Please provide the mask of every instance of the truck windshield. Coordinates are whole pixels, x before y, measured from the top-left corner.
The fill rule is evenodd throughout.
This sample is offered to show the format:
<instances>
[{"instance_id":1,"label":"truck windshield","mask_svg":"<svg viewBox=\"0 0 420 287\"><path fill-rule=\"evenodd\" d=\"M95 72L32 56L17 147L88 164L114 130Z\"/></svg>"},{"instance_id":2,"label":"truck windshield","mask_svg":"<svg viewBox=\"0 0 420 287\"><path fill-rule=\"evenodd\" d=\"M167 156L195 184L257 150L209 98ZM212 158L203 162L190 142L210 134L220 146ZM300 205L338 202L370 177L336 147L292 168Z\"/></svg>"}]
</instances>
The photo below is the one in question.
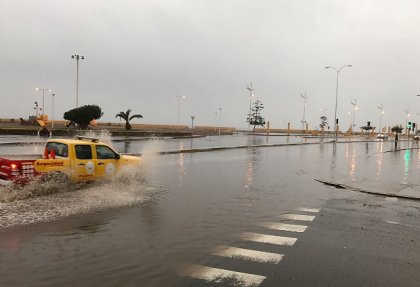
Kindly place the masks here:
<instances>
[{"instance_id":1,"label":"truck windshield","mask_svg":"<svg viewBox=\"0 0 420 287\"><path fill-rule=\"evenodd\" d=\"M97 158L100 159L116 159L117 157L116 153L110 148L106 146L98 145L96 147Z\"/></svg>"}]
</instances>

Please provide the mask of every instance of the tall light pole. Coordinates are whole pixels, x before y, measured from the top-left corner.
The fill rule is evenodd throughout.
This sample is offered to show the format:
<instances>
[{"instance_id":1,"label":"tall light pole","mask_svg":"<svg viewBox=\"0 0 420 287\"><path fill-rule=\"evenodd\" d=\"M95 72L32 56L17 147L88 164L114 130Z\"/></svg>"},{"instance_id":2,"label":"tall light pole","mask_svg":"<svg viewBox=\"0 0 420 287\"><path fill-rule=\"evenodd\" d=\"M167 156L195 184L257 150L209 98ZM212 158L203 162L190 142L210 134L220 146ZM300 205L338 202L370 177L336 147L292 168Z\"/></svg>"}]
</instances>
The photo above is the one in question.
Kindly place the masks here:
<instances>
[{"instance_id":1,"label":"tall light pole","mask_svg":"<svg viewBox=\"0 0 420 287\"><path fill-rule=\"evenodd\" d=\"M302 132L304 135L305 131L305 115L306 107L307 99L306 90L304 94L305 95L300 95L303 100L304 105L303 108L303 118L302 123L303 127Z\"/></svg>"},{"instance_id":2,"label":"tall light pole","mask_svg":"<svg viewBox=\"0 0 420 287\"><path fill-rule=\"evenodd\" d=\"M191 116L192 126L191 124L191 129L194 129L194 122L195 116Z\"/></svg>"},{"instance_id":3,"label":"tall light pole","mask_svg":"<svg viewBox=\"0 0 420 287\"><path fill-rule=\"evenodd\" d=\"M46 88L37 88L34 90L38 91L42 91L43 98L42 105L42 116L43 116L45 111L44 107L45 99L45 91L51 92L53 90Z\"/></svg>"},{"instance_id":4,"label":"tall light pole","mask_svg":"<svg viewBox=\"0 0 420 287\"><path fill-rule=\"evenodd\" d=\"M54 99L55 93L52 93L52 128L54 128Z\"/></svg>"},{"instance_id":5,"label":"tall light pole","mask_svg":"<svg viewBox=\"0 0 420 287\"><path fill-rule=\"evenodd\" d=\"M78 98L79 82L79 60L84 60L84 56L83 56L76 54L74 55L72 55L71 58L76 60L77 64L76 85L76 109L78 106Z\"/></svg>"},{"instance_id":6,"label":"tall light pole","mask_svg":"<svg viewBox=\"0 0 420 287\"><path fill-rule=\"evenodd\" d=\"M379 132L377 133L382 133L382 128L381 124L382 120L382 116L384 113L383 109L383 105L381 104L382 105L378 106L378 108L380 111L380 115L379 128Z\"/></svg>"},{"instance_id":7,"label":"tall light pole","mask_svg":"<svg viewBox=\"0 0 420 287\"><path fill-rule=\"evenodd\" d=\"M338 69L332 66L328 66L324 68L327 69L333 69L335 70L337 75L336 80L336 92L335 111L334 124L335 138L336 143L337 141L338 132L337 125L337 120L338 122L337 115L337 110L338 92L339 74L341 70L347 67L352 67L352 65L346 65L344 66L343 66Z\"/></svg>"},{"instance_id":8,"label":"tall light pole","mask_svg":"<svg viewBox=\"0 0 420 287\"><path fill-rule=\"evenodd\" d=\"M357 109L357 103L356 99L353 101L351 101L352 106L353 104L352 117L352 124L351 122L352 130L352 134L354 133L355 123L355 113Z\"/></svg>"},{"instance_id":9,"label":"tall light pole","mask_svg":"<svg viewBox=\"0 0 420 287\"><path fill-rule=\"evenodd\" d=\"M180 121L180 110L181 100L186 98L186 96L184 95L180 96L173 96L175 97L173 98L178 100L178 108L177 121L177 125L179 125Z\"/></svg>"},{"instance_id":10,"label":"tall light pole","mask_svg":"<svg viewBox=\"0 0 420 287\"><path fill-rule=\"evenodd\" d=\"M249 86L245 87L247 88L248 91L249 89L250 95L249 112L248 116L249 122L249 130L250 128L251 113L252 109L252 103L254 95L253 93L254 89L252 83L252 81Z\"/></svg>"},{"instance_id":11,"label":"tall light pole","mask_svg":"<svg viewBox=\"0 0 420 287\"><path fill-rule=\"evenodd\" d=\"M34 109L36 112L36 118L38 118L38 111L39 109L38 102L34 102Z\"/></svg>"},{"instance_id":12,"label":"tall light pole","mask_svg":"<svg viewBox=\"0 0 420 287\"><path fill-rule=\"evenodd\" d=\"M222 113L222 109L223 108L219 107L219 124L218 133L219 137L221 133L221 127Z\"/></svg>"},{"instance_id":13,"label":"tall light pole","mask_svg":"<svg viewBox=\"0 0 420 287\"><path fill-rule=\"evenodd\" d=\"M404 128L406 132L405 132L407 136L407 127L408 117L410 117L409 109L408 108L405 110L404 111L406 114L406 119Z\"/></svg>"}]
</instances>

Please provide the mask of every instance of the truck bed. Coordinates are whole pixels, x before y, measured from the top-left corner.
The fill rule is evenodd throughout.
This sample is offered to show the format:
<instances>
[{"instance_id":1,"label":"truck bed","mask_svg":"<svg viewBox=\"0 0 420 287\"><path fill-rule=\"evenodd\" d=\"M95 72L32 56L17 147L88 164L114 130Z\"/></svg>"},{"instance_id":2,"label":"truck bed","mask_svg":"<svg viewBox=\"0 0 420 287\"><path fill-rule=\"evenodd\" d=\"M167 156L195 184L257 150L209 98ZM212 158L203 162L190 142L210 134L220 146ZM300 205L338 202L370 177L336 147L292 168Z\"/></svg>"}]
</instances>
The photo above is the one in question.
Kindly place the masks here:
<instances>
[{"instance_id":1,"label":"truck bed","mask_svg":"<svg viewBox=\"0 0 420 287\"><path fill-rule=\"evenodd\" d=\"M34 162L37 158L38 159L42 157L38 155L27 156L29 155L23 155L19 156L14 156L0 157L0 179L8 181L18 181L22 178L32 177L35 175Z\"/></svg>"}]
</instances>

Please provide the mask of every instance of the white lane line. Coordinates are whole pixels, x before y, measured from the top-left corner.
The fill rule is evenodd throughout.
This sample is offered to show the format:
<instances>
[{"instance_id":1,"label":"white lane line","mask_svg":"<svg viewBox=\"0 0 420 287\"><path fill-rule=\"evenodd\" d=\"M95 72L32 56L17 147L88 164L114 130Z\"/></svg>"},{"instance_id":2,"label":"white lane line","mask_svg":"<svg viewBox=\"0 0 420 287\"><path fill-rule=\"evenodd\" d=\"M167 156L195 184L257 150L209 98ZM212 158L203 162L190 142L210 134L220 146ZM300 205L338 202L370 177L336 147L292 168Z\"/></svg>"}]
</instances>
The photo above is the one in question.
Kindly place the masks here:
<instances>
[{"instance_id":1,"label":"white lane line","mask_svg":"<svg viewBox=\"0 0 420 287\"><path fill-rule=\"evenodd\" d=\"M299 211L308 212L315 213L319 213L320 209L308 208L300 208Z\"/></svg>"},{"instance_id":2,"label":"white lane line","mask_svg":"<svg viewBox=\"0 0 420 287\"><path fill-rule=\"evenodd\" d=\"M416 228L420 228L420 226L418 226L407 224L400 223L391 221L384 221L390 224L398 225L408 227Z\"/></svg>"},{"instance_id":3,"label":"white lane line","mask_svg":"<svg viewBox=\"0 0 420 287\"><path fill-rule=\"evenodd\" d=\"M290 220L305 221L313 221L315 217L315 216L308 215L292 214L284 214L280 216L281 218Z\"/></svg>"},{"instance_id":4,"label":"white lane line","mask_svg":"<svg viewBox=\"0 0 420 287\"><path fill-rule=\"evenodd\" d=\"M238 282L234 286L239 286L254 287L258 286L265 280L265 276L256 275L247 273L237 272L223 269L215 268L199 265L194 265L187 271L187 275L193 278L204 280L208 282L221 283L225 282L225 280L232 280Z\"/></svg>"},{"instance_id":5,"label":"white lane line","mask_svg":"<svg viewBox=\"0 0 420 287\"><path fill-rule=\"evenodd\" d=\"M257 242L274 244L279 245L293 246L296 241L297 241L297 238L285 237L279 236L275 236L262 234L247 232L242 235L242 239L243 238L247 240Z\"/></svg>"},{"instance_id":6,"label":"white lane line","mask_svg":"<svg viewBox=\"0 0 420 287\"><path fill-rule=\"evenodd\" d=\"M258 224L261 226L271 229L283 231L298 232L303 232L306 230L307 226L301 225L296 225L283 223L271 222L265 222Z\"/></svg>"},{"instance_id":7,"label":"white lane line","mask_svg":"<svg viewBox=\"0 0 420 287\"><path fill-rule=\"evenodd\" d=\"M284 256L283 254L279 254L259 251L239 248L226 246L218 246L213 254L214 255L236 259L248 260L261 263L269 263L276 264L280 262Z\"/></svg>"}]
</instances>

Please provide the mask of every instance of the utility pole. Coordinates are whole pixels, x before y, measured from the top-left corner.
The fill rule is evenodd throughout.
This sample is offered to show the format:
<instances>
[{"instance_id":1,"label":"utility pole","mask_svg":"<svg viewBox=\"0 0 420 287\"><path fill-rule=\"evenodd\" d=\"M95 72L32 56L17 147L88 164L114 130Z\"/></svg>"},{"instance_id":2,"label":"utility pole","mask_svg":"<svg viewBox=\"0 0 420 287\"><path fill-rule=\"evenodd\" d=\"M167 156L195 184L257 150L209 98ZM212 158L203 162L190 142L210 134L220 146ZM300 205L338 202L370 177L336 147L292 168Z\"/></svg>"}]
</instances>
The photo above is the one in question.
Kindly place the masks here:
<instances>
[{"instance_id":1,"label":"utility pole","mask_svg":"<svg viewBox=\"0 0 420 287\"><path fill-rule=\"evenodd\" d=\"M84 60L84 56L83 56L76 54L74 55L72 55L71 58L76 60L77 64L76 81L76 108L78 108L78 99L79 81L79 60Z\"/></svg>"},{"instance_id":2,"label":"utility pole","mask_svg":"<svg viewBox=\"0 0 420 287\"><path fill-rule=\"evenodd\" d=\"M307 97L306 92L305 90L304 95L300 94L301 98L303 98L303 104L304 102L303 109L303 118L302 123L303 127L302 130L302 134L305 134L305 122L306 124L305 117L305 113L306 109Z\"/></svg>"}]
</instances>

